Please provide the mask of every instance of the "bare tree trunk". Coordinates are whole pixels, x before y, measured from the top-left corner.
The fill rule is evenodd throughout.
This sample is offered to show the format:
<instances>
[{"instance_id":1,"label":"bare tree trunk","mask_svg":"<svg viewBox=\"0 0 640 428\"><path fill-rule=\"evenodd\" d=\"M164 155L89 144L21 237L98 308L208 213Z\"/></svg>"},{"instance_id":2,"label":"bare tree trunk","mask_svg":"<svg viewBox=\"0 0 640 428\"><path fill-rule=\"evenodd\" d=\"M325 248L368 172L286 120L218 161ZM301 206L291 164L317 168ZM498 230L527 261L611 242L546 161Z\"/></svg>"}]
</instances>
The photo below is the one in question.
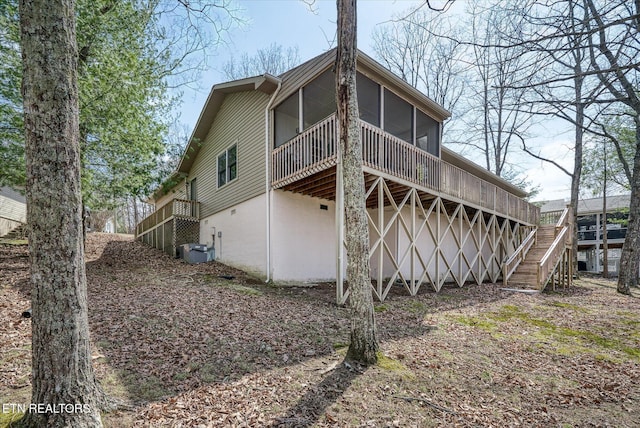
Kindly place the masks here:
<instances>
[{"instance_id":1,"label":"bare tree trunk","mask_svg":"<svg viewBox=\"0 0 640 428\"><path fill-rule=\"evenodd\" d=\"M133 207L134 218L133 231L134 237L137 237L137 226L139 222L139 217L137 201L137 197L133 195L132 199Z\"/></svg>"},{"instance_id":2,"label":"bare tree trunk","mask_svg":"<svg viewBox=\"0 0 640 428\"><path fill-rule=\"evenodd\" d=\"M630 287L637 287L640 261L640 256L638 246L640 243L640 144L640 116L635 116L636 136L636 152L634 156L633 179L630 183L631 185L631 193L629 214L628 227L625 240L622 251L617 288L619 293L630 295Z\"/></svg>"},{"instance_id":3,"label":"bare tree trunk","mask_svg":"<svg viewBox=\"0 0 640 428\"><path fill-rule=\"evenodd\" d=\"M603 194L602 217L602 227L603 259L603 278L609 278L608 265L608 259L607 214L607 160L606 141L603 144L603 153L604 168L603 175Z\"/></svg>"},{"instance_id":4,"label":"bare tree trunk","mask_svg":"<svg viewBox=\"0 0 640 428\"><path fill-rule=\"evenodd\" d=\"M369 238L362 164L362 153L356 87L356 59L357 55L356 32L356 0L337 0L338 36L336 74L336 97L340 134L341 159L343 171L345 210L346 223L345 228L348 261L347 270L347 278L350 292L349 303L352 310L351 321L351 341L347 354L347 358L367 365L376 363L378 347L375 331L375 319L370 279L369 250Z\"/></svg>"},{"instance_id":5,"label":"bare tree trunk","mask_svg":"<svg viewBox=\"0 0 640 428\"><path fill-rule=\"evenodd\" d=\"M577 74L583 69L579 59L581 54L580 48L574 46L573 54L576 59L576 63L574 67L576 74L574 81L575 107L576 105L575 123L574 167L571 177L571 194L570 198L572 208L573 224L577 225L578 217L578 207L580 184L582 175L583 159L583 146L584 126L585 116L584 112L585 106L582 91L584 77ZM572 250L572 257L573 271L579 276L578 263L578 228L574 225L573 229Z\"/></svg>"},{"instance_id":6,"label":"bare tree trunk","mask_svg":"<svg viewBox=\"0 0 640 428\"><path fill-rule=\"evenodd\" d=\"M597 7L592 0L584 0L585 4L594 23L594 32L590 33L590 37L597 38L597 42L589 40L593 48L589 50L592 67L598 72L597 76L601 82L616 102L621 102L633 110L636 130L633 172L630 180L631 194L630 201L629 222L620 262L620 270L617 287L618 293L630 295L630 286L638 286L638 279L640 263L640 253L638 249L640 241L640 97L634 79L635 75L627 75L624 70L629 64L630 58L634 58L638 48L622 55L614 49L622 44L618 40L614 45L609 38L616 31L608 31L602 13L602 8ZM634 19L625 24L626 39L622 46L637 47L636 41L640 30L640 20ZM636 0L632 3L627 1L625 5L635 5L626 9L629 13L629 17L636 17L640 10L640 1ZM610 73L605 71L598 62L600 58L606 60L607 64L614 72ZM600 55L599 59L596 55L596 50Z\"/></svg>"},{"instance_id":7,"label":"bare tree trunk","mask_svg":"<svg viewBox=\"0 0 640 428\"><path fill-rule=\"evenodd\" d=\"M26 189L28 210L32 313L32 403L52 406L45 412L27 414L22 423L29 426L68 427L102 427L97 403L98 391L91 364L82 224L82 204L80 186L80 164L79 145L76 36L73 0L20 0L21 41L23 68L23 100L24 104L27 175Z\"/></svg>"}]
</instances>

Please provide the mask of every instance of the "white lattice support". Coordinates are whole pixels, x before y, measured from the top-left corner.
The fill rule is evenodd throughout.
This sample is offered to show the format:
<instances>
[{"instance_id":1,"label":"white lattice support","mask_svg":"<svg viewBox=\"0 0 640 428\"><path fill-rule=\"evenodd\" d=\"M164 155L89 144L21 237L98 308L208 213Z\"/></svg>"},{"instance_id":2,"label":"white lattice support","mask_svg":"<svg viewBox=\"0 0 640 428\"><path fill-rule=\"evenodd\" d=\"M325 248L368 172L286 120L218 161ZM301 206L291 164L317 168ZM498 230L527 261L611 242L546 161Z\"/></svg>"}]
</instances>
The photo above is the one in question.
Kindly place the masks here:
<instances>
[{"instance_id":1,"label":"white lattice support","mask_svg":"<svg viewBox=\"0 0 640 428\"><path fill-rule=\"evenodd\" d=\"M476 259L469 260L466 253L465 248L470 237L472 237L474 233L474 227L473 227L479 216L480 211L478 209L471 220L470 220L465 209L462 209L460 219L460 242L458 251L459 263L459 271L460 281L457 282L461 288L466 282L469 276L470 275L474 276L473 267ZM477 255L481 249L474 245ZM466 266L464 268L465 272L463 274L463 261ZM465 225L467 226L465 231ZM472 244L474 241L472 238Z\"/></svg>"},{"instance_id":2,"label":"white lattice support","mask_svg":"<svg viewBox=\"0 0 640 428\"><path fill-rule=\"evenodd\" d=\"M482 250L480 260L482 267L481 274L482 282L491 277L490 272L492 260L493 248L492 242L495 238L496 217L491 214L486 222L483 215L483 220L484 230L481 234L482 239L480 247ZM490 253L487 259L484 253L486 246Z\"/></svg>"},{"instance_id":3,"label":"white lattice support","mask_svg":"<svg viewBox=\"0 0 640 428\"><path fill-rule=\"evenodd\" d=\"M384 223L384 191L385 183L381 176L377 181L376 189L377 187L378 211L377 222L380 235L379 236L380 243L378 253L378 276L376 284L376 294L379 300L383 300L383 289L384 253L385 255L384 247L386 246L384 241L387 231L388 231Z\"/></svg>"},{"instance_id":4,"label":"white lattice support","mask_svg":"<svg viewBox=\"0 0 640 428\"><path fill-rule=\"evenodd\" d=\"M172 248L175 250L177 246L176 237L176 222L174 218L171 222L172 222Z\"/></svg>"},{"instance_id":5,"label":"white lattice support","mask_svg":"<svg viewBox=\"0 0 640 428\"><path fill-rule=\"evenodd\" d=\"M443 214L446 218L446 227L439 237L439 247L442 248L446 241L447 234L451 235L454 241L458 244L456 234L455 235L454 223L462 205L458 204L451 216L444 210ZM446 267L446 272L442 276L443 278L440 287L444 284L445 279L450 275L453 277L454 281L458 281L453 268L456 260L455 254L452 260L448 259L447 254L441 251L440 253L441 259L444 263Z\"/></svg>"},{"instance_id":6,"label":"white lattice support","mask_svg":"<svg viewBox=\"0 0 640 428\"><path fill-rule=\"evenodd\" d=\"M368 185L365 196L372 209L366 210L371 233L370 240L370 260L372 268L375 272L372 279L372 292L379 301L385 300L394 284L401 282L411 295L416 295L423 283L428 282L438 292L449 278L460 287L469 281L479 284L489 280L495 283L502 274L502 265L505 257L517 247L530 227L475 207L468 207L465 203L446 200L436 196L427 204L423 203L420 192L417 188L408 186L401 190L391 179L381 175ZM338 252L337 299L341 305L348 299L348 290L343 289L342 266ZM344 244L344 234L341 229L345 214L336 212L340 253ZM340 194L337 192L336 210L341 211Z\"/></svg>"},{"instance_id":7,"label":"white lattice support","mask_svg":"<svg viewBox=\"0 0 640 428\"><path fill-rule=\"evenodd\" d=\"M500 255L501 243L503 242L506 231L510 229L509 226L509 222L507 219L503 219L502 225L500 225L496 218L495 223L498 229L498 235L494 243L492 257L492 263L491 282L497 282L501 274L502 268L502 260Z\"/></svg>"},{"instance_id":8,"label":"white lattice support","mask_svg":"<svg viewBox=\"0 0 640 428\"><path fill-rule=\"evenodd\" d=\"M418 249L419 248L417 244L418 240L420 240L423 235L423 232L427 226L432 211L435 206L435 202L430 205L429 210L425 211L424 206L421 201L419 197L417 199L417 200L420 211L422 218L422 220L418 229L415 236L416 246L416 256L423 270L418 280L416 285L414 295L418 292L419 288L424 280L428 278L433 285L433 282L429 276L428 268L428 264L424 262L424 258ZM416 197L418 195L416 190Z\"/></svg>"},{"instance_id":9,"label":"white lattice support","mask_svg":"<svg viewBox=\"0 0 640 428\"><path fill-rule=\"evenodd\" d=\"M416 193L417 193L415 189L411 189L410 194L410 218L411 222L410 226L411 232L411 239L410 246L411 250L410 261L410 284L409 291L412 296L416 295L419 286L416 282L415 272L416 252L418 252L418 248L416 244L417 237L416 234Z\"/></svg>"}]
</instances>

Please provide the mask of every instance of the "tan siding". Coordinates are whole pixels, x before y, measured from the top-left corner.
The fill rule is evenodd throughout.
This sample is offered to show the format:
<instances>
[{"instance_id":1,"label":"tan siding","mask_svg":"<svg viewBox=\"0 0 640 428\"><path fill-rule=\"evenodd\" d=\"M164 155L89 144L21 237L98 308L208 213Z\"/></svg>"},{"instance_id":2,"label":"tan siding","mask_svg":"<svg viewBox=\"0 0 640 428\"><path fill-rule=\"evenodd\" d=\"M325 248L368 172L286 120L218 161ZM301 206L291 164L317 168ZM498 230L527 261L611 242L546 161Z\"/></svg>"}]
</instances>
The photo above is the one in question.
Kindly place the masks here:
<instances>
[{"instance_id":1,"label":"tan siding","mask_svg":"<svg viewBox=\"0 0 640 428\"><path fill-rule=\"evenodd\" d=\"M265 189L265 147L264 110L269 100L269 96L260 91L249 91L227 95L215 118L189 173L188 180L197 179L197 199L200 203L200 217L203 218L264 193ZM225 150L237 142L237 163L238 171L237 178L219 189L217 187L217 157Z\"/></svg>"},{"instance_id":2,"label":"tan siding","mask_svg":"<svg viewBox=\"0 0 640 428\"><path fill-rule=\"evenodd\" d=\"M157 210L165 205L174 199L186 199L186 191L184 179L177 183L172 189L168 191L168 193L157 199L155 203L155 209Z\"/></svg>"}]
</instances>

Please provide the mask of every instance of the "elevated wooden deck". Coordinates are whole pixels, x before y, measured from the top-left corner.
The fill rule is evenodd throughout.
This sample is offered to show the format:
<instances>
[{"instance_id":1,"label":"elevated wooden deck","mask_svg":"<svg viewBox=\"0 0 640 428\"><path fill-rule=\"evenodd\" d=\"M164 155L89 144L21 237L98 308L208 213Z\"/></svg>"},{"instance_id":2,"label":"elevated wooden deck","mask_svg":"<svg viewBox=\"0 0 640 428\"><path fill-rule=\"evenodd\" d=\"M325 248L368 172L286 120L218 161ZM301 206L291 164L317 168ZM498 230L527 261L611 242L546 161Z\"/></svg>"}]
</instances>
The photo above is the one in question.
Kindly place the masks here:
<instances>
[{"instance_id":1,"label":"elevated wooden deck","mask_svg":"<svg viewBox=\"0 0 640 428\"><path fill-rule=\"evenodd\" d=\"M148 216L137 225L136 230L136 238L147 244L162 250L168 254L175 255L176 247L181 244L199 242L199 202L191 200L175 199L163 206Z\"/></svg>"},{"instance_id":2,"label":"elevated wooden deck","mask_svg":"<svg viewBox=\"0 0 640 428\"><path fill-rule=\"evenodd\" d=\"M425 200L441 197L456 203L460 203L529 225L538 224L540 214L539 208L523 199L458 167L448 163L368 123L361 121L361 131L363 146L363 168L367 182L371 182L380 176L388 178L398 190L399 198L406 193L407 186L420 191ZM336 181L336 168L339 152L336 115L332 115L308 129L272 152L272 187L335 201Z\"/></svg>"}]
</instances>

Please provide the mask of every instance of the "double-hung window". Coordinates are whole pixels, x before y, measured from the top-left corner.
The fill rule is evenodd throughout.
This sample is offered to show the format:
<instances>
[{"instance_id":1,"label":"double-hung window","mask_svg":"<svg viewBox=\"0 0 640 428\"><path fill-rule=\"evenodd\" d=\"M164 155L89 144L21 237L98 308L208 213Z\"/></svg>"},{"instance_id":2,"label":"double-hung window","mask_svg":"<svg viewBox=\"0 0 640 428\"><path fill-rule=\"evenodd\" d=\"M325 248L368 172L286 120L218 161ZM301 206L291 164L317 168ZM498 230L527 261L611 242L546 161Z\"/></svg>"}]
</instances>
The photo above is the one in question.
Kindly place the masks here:
<instances>
[{"instance_id":1,"label":"double-hung window","mask_svg":"<svg viewBox=\"0 0 640 428\"><path fill-rule=\"evenodd\" d=\"M237 177L237 144L234 144L218 156L217 163L218 183L218 187L222 187L227 183L233 180Z\"/></svg>"}]
</instances>

